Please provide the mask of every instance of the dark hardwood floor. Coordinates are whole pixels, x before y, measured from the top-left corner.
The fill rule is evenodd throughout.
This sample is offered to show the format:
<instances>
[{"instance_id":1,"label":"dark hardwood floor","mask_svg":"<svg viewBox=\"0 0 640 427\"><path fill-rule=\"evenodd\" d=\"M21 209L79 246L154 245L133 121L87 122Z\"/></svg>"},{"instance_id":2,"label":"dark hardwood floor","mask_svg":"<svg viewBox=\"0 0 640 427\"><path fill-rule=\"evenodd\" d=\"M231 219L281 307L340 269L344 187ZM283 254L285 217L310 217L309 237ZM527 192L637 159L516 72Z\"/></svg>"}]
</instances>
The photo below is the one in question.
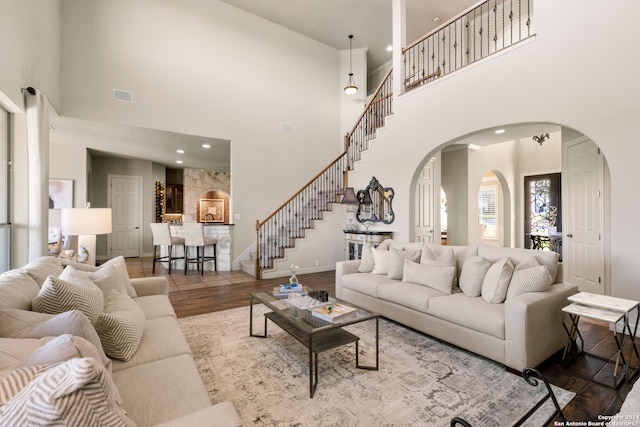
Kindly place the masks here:
<instances>
[{"instance_id":1,"label":"dark hardwood floor","mask_svg":"<svg viewBox=\"0 0 640 427\"><path fill-rule=\"evenodd\" d=\"M173 271L170 276L165 268L156 264L156 275L162 275L168 278L170 289L169 297L178 317L184 317L249 305L249 293L264 290L268 290L282 283L282 279L269 279L260 281L240 271L224 272L206 271L203 276L191 270L185 277L182 271ZM575 397L564 410L567 421L598 421L598 415L612 415L618 412L622 403L638 376L629 383L623 383L617 390L597 383L591 379L600 379L613 372L613 366L593 357L580 357L567 367L562 360L562 351L558 353L540 365L538 369L550 383L576 393ZM616 345L608 325L589 322L583 320L580 324L580 330L585 341L585 351L607 357L615 353ZM314 289L326 291L334 297L335 272L328 272L299 275L300 281ZM131 258L126 260L130 277L145 277L152 276L151 258ZM631 342L627 338L627 345Z\"/></svg>"}]
</instances>

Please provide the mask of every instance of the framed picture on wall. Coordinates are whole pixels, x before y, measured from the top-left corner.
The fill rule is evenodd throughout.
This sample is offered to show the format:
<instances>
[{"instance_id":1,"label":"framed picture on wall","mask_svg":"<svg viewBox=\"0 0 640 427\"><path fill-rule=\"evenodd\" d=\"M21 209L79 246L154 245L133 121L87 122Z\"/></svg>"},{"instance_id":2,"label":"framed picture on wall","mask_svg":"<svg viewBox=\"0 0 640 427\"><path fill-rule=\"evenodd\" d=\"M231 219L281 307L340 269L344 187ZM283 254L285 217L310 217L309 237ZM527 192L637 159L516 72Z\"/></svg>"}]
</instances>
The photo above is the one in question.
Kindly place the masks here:
<instances>
[{"instance_id":1,"label":"framed picture on wall","mask_svg":"<svg viewBox=\"0 0 640 427\"><path fill-rule=\"evenodd\" d=\"M49 209L73 208L73 180L63 179L49 179Z\"/></svg>"},{"instance_id":2,"label":"framed picture on wall","mask_svg":"<svg viewBox=\"0 0 640 427\"><path fill-rule=\"evenodd\" d=\"M203 222L224 223L224 216L225 212L224 207L224 199L200 199L199 222Z\"/></svg>"}]
</instances>

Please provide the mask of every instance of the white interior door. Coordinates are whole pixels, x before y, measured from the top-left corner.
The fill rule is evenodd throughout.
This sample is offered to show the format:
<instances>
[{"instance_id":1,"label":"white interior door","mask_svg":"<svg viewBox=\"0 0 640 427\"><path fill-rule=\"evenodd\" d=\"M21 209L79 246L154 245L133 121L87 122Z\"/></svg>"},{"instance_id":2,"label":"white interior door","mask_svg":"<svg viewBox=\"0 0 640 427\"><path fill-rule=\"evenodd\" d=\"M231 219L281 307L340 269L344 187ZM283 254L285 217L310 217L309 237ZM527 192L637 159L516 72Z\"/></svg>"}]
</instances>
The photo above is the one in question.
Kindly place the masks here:
<instances>
[{"instance_id":1,"label":"white interior door","mask_svg":"<svg viewBox=\"0 0 640 427\"><path fill-rule=\"evenodd\" d=\"M414 237L416 242L441 243L441 234L439 229L440 189L440 179L438 171L439 161L439 157L434 157L427 162L422 171L416 183L415 194L415 224Z\"/></svg>"},{"instance_id":2,"label":"white interior door","mask_svg":"<svg viewBox=\"0 0 640 427\"><path fill-rule=\"evenodd\" d=\"M116 257L121 255L125 257L140 257L141 248L140 250L142 234L141 226L142 220L142 200L141 195L142 181L142 177L134 176L109 175L108 178L110 204L112 209L113 227L113 232L109 237L108 242L111 258Z\"/></svg>"},{"instance_id":3,"label":"white interior door","mask_svg":"<svg viewBox=\"0 0 640 427\"><path fill-rule=\"evenodd\" d=\"M562 190L563 204L563 227L564 231L563 240L563 262L565 266L565 281L579 285L580 291L605 294L603 215L604 166L603 156L597 146L591 141L585 138L581 138L564 145L563 161L565 162L563 177L567 181L562 186L568 190Z\"/></svg>"}]
</instances>

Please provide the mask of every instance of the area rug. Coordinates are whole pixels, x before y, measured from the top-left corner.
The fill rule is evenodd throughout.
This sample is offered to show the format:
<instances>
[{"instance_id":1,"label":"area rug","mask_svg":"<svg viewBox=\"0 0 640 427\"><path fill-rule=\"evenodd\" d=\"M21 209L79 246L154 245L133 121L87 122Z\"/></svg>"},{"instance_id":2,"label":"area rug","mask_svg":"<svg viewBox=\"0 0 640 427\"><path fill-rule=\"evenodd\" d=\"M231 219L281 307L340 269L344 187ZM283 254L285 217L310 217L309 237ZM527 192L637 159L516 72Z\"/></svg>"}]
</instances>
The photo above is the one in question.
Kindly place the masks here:
<instances>
[{"instance_id":1,"label":"area rug","mask_svg":"<svg viewBox=\"0 0 640 427\"><path fill-rule=\"evenodd\" d=\"M249 337L249 307L244 307L179 319L193 353L196 364L213 403L230 400L235 406L245 426L449 426L451 418L458 416L477 426L510 426L536 404L545 391L543 386L533 387L518 376L507 372L503 366L387 320L380 319L379 371L355 369L355 343L319 354L319 383L314 398L309 398L308 355L306 348L273 323L268 323L268 339ZM360 337L359 354L361 364L375 364L375 320L350 326L348 330ZM540 426L554 410L547 402L528 425ZM264 306L257 304L254 308L254 332L262 333ZM553 387L560 404L563 408L573 397L573 393Z\"/></svg>"}]
</instances>

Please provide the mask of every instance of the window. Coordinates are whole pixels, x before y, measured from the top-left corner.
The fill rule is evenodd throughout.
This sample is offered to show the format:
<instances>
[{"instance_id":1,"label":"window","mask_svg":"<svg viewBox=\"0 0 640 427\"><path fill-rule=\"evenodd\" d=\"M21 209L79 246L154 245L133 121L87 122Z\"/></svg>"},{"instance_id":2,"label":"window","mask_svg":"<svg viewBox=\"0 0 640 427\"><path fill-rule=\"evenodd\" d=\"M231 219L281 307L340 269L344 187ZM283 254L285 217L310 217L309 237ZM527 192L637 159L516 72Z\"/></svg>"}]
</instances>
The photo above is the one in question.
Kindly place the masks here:
<instances>
[{"instance_id":1,"label":"window","mask_svg":"<svg viewBox=\"0 0 640 427\"><path fill-rule=\"evenodd\" d=\"M498 197L498 186L494 184L486 185L483 184L480 188L479 192L478 201L479 205L478 209L479 215L479 224L484 225L484 233L483 238L490 239L498 239L497 227Z\"/></svg>"},{"instance_id":2,"label":"window","mask_svg":"<svg viewBox=\"0 0 640 427\"><path fill-rule=\"evenodd\" d=\"M10 269L10 257L11 247L10 243L11 231L9 213L10 165L9 136L9 116L8 112L0 107L0 273Z\"/></svg>"},{"instance_id":3,"label":"window","mask_svg":"<svg viewBox=\"0 0 640 427\"><path fill-rule=\"evenodd\" d=\"M552 249L552 239L549 238L549 231L553 230L557 232L561 232L561 175L558 173L550 174L530 176L526 176L524 180L525 186L525 204L524 208L525 216L525 239L524 237L525 248L542 249Z\"/></svg>"}]
</instances>

